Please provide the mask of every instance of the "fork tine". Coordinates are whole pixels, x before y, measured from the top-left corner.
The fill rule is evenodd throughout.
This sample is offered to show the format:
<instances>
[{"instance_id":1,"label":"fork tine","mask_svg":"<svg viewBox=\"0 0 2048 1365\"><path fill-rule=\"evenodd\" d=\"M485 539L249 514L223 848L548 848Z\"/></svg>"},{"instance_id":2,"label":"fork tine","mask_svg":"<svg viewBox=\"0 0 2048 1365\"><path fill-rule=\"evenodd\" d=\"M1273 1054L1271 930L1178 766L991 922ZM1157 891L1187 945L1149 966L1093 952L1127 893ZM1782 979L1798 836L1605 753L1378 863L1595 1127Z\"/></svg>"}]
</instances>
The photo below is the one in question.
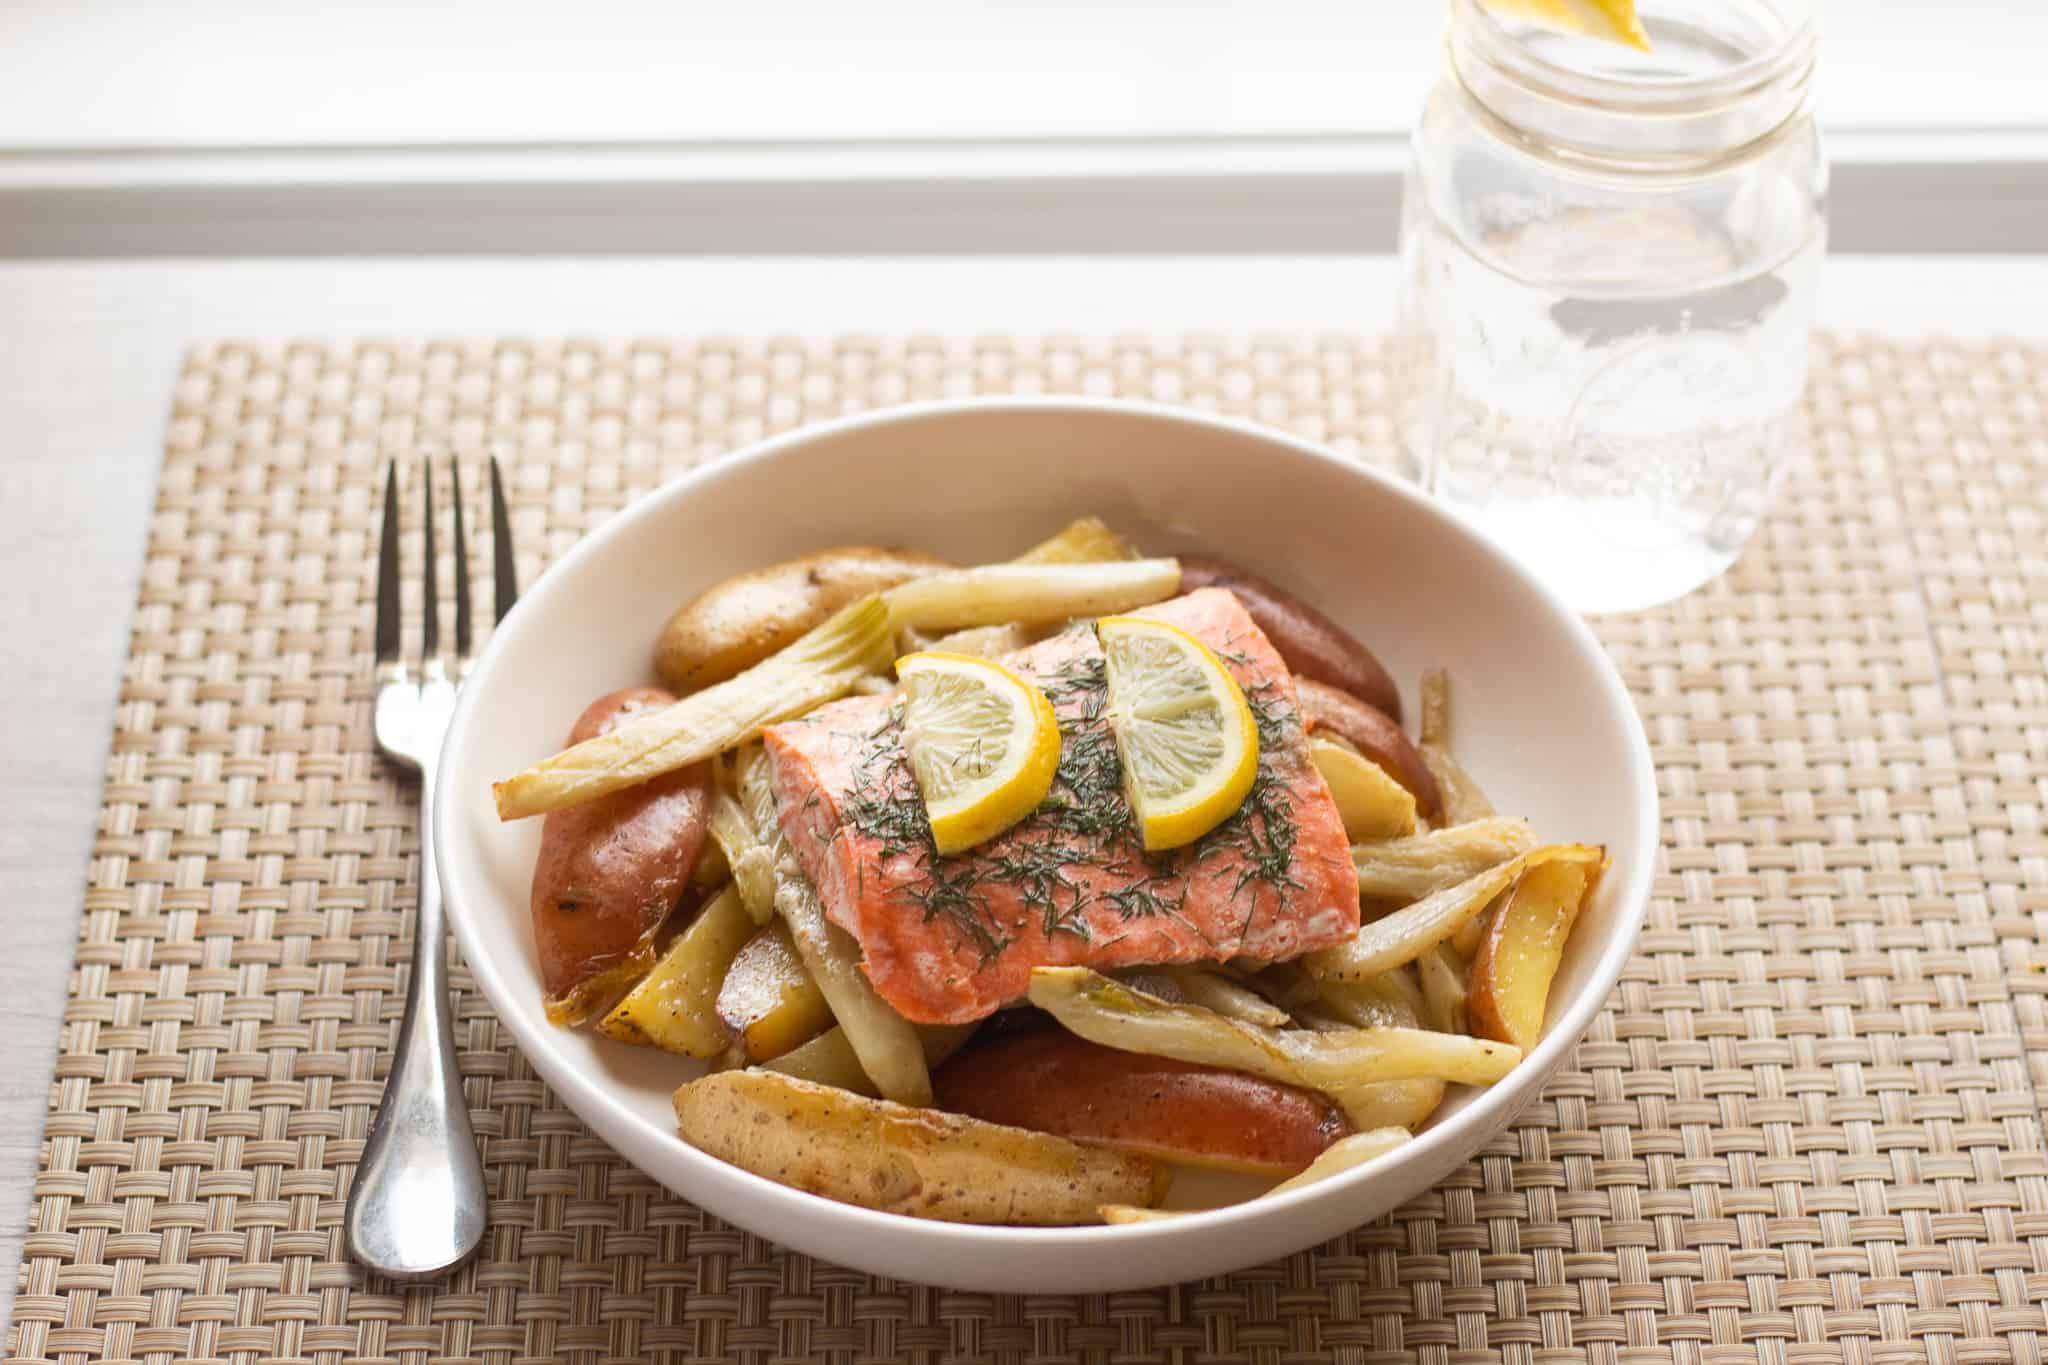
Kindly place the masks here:
<instances>
[{"instance_id":1,"label":"fork tine","mask_svg":"<svg viewBox=\"0 0 2048 1365\"><path fill-rule=\"evenodd\" d=\"M422 507L424 527L424 564L422 577L424 606L422 633L422 665L430 664L439 654L438 599L434 522L432 462L430 458L422 462Z\"/></svg>"},{"instance_id":2,"label":"fork tine","mask_svg":"<svg viewBox=\"0 0 2048 1365\"><path fill-rule=\"evenodd\" d=\"M458 462L452 456L448 461L451 486L455 600L455 645L458 667L465 666L471 657L472 628L469 573L463 515L463 498Z\"/></svg>"},{"instance_id":3,"label":"fork tine","mask_svg":"<svg viewBox=\"0 0 2048 1365\"><path fill-rule=\"evenodd\" d=\"M508 509L503 487L499 462L495 455L489 461L494 568L495 619L502 621L517 599L518 588Z\"/></svg>"},{"instance_id":4,"label":"fork tine","mask_svg":"<svg viewBox=\"0 0 2048 1365\"><path fill-rule=\"evenodd\" d=\"M400 662L402 652L401 619L400 615L399 526L396 461L392 460L388 466L382 513L382 527L379 554L375 626L375 659L379 665Z\"/></svg>"}]
</instances>

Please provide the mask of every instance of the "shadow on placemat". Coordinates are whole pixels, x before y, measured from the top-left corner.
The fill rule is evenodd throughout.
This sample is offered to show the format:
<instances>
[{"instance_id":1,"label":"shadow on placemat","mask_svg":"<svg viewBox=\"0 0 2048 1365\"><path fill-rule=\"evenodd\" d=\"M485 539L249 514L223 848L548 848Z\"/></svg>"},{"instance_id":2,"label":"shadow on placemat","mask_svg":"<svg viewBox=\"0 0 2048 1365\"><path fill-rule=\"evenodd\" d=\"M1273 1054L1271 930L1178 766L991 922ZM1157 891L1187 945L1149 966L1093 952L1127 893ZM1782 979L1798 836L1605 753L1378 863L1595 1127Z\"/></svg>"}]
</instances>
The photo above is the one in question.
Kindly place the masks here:
<instances>
[{"instance_id":1,"label":"shadow on placemat","mask_svg":"<svg viewBox=\"0 0 2048 1365\"><path fill-rule=\"evenodd\" d=\"M2048 1181L2029 1065L2048 1066L2041 984L2022 965L2048 930L2039 811L2048 765L2043 516L2048 439L2027 350L1835 340L1823 345L1810 395L1813 443L1791 461L1779 511L1729 577L1674 607L1602 625L1652 736L1665 806L1665 860L1639 954L1574 1058L1518 1125L1428 1195L1324 1248L1200 1285L1088 1298L987 1296L894 1284L791 1255L707 1217L623 1163L538 1083L476 993L463 995L458 1041L496 1195L483 1255L438 1290L366 1286L340 1256L339 1215L397 1017L417 857L412 799L370 755L366 679L378 485L387 456L426 449L509 452L523 578L658 479L769 433L869 406L970 392L1075 391L1193 403L1273 424L1369 458L1389 441L1378 346L1352 336L217 345L194 352L178 392L107 781L10 1345L18 1360L1113 1360L2036 1359L2048 1276Z\"/></svg>"}]
</instances>

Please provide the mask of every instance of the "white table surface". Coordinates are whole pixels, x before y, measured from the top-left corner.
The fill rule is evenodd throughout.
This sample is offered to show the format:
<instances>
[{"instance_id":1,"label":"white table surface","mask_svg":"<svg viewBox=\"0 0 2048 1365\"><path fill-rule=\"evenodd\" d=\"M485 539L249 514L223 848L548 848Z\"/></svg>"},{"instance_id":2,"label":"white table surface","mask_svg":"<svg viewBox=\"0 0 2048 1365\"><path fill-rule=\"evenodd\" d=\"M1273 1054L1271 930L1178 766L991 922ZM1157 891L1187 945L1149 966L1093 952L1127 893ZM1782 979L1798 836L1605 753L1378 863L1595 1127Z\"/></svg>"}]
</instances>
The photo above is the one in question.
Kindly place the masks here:
<instances>
[{"instance_id":1,"label":"white table surface","mask_svg":"<svg viewBox=\"0 0 2048 1365\"><path fill-rule=\"evenodd\" d=\"M229 336L781 333L1033 330L1383 328L1390 316L1394 271L1386 258L974 258L230 261L0 264L0 584L0 678L8 704L0 709L0 876L9 893L0 981L0 1239L0 1308L11 1303L112 715L171 388L182 350L191 340ZM2048 257L1844 257L1829 263L1821 315L1828 325L1903 334L2048 334Z\"/></svg>"}]
</instances>

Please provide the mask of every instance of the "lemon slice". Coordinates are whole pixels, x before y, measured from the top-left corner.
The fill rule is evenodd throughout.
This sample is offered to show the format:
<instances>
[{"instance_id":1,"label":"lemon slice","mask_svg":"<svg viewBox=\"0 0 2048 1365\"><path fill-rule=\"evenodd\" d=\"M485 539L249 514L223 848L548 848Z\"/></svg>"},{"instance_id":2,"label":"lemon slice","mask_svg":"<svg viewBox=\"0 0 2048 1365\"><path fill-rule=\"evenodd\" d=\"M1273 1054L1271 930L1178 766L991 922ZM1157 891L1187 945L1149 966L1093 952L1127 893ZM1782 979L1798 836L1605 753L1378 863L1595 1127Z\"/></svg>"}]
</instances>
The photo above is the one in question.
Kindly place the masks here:
<instances>
[{"instance_id":1,"label":"lemon slice","mask_svg":"<svg viewBox=\"0 0 2048 1365\"><path fill-rule=\"evenodd\" d=\"M1553 31L1620 43L1644 52L1651 52L1651 43L1637 16L1635 0L1482 0L1484 7L1496 14L1519 19Z\"/></svg>"},{"instance_id":2,"label":"lemon slice","mask_svg":"<svg viewBox=\"0 0 2048 1365\"><path fill-rule=\"evenodd\" d=\"M903 734L913 772L922 795L938 852L949 855L971 848L1004 831L1034 810L1049 792L1060 754L1060 730L1050 702L1043 692L1000 663L963 654L928 650L897 659L896 672L905 689Z\"/></svg>"},{"instance_id":3,"label":"lemon slice","mask_svg":"<svg viewBox=\"0 0 2048 1365\"><path fill-rule=\"evenodd\" d=\"M1256 775L1258 744L1256 723L1241 689L1212 650L1198 638L1169 623L1137 617L1107 617L1097 627L1107 664L1108 714L1122 764L1126 792L1141 823L1144 847L1155 851L1189 845L1229 817L1243 803Z\"/></svg>"}]
</instances>

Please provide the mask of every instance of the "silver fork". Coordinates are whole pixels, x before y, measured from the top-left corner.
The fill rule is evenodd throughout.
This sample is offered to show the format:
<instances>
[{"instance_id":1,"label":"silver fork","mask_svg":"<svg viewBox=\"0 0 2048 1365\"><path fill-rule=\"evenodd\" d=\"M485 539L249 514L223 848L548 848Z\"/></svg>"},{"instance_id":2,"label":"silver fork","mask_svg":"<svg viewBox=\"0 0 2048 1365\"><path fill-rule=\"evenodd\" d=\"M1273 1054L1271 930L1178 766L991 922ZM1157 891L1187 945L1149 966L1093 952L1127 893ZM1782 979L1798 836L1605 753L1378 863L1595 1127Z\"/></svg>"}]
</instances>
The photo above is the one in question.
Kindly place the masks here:
<instances>
[{"instance_id":1,"label":"silver fork","mask_svg":"<svg viewBox=\"0 0 2048 1365\"><path fill-rule=\"evenodd\" d=\"M486 1189L454 1049L442 896L430 826L438 757L460 683L473 658L470 592L459 473L451 460L455 592L454 660L440 650L434 535L432 460L424 465L425 550L421 652L417 666L408 668L402 645L396 462L388 470L384 499L375 634L376 667L375 738L386 757L420 776L421 860L413 965L396 1049L383 1096L350 1192L344 1223L348 1253L359 1264L398 1280L431 1278L464 1262L479 1246L486 1223ZM501 620L518 595L507 509L496 459L490 463L495 614Z\"/></svg>"}]
</instances>

